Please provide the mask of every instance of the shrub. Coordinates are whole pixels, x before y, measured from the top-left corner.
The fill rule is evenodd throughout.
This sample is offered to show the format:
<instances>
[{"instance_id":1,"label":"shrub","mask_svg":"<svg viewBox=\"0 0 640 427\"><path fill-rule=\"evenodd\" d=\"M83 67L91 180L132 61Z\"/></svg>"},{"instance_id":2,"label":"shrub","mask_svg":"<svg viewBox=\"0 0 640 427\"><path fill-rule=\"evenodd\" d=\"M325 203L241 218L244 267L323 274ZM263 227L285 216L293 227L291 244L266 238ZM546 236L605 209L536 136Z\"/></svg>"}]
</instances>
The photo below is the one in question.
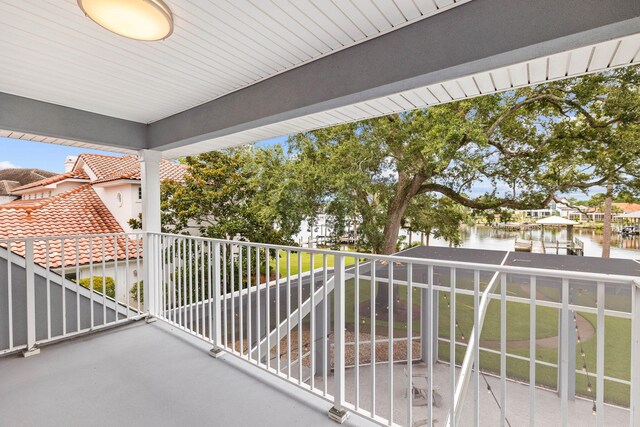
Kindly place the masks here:
<instances>
[{"instance_id":1,"label":"shrub","mask_svg":"<svg viewBox=\"0 0 640 427\"><path fill-rule=\"evenodd\" d=\"M110 297L115 299L115 280L111 277L94 276L91 278L85 278L80 280L79 284L85 288L90 289L91 285L91 279L93 282L93 290L96 292L103 293L103 283L107 282L106 283L106 295Z\"/></svg>"},{"instance_id":2,"label":"shrub","mask_svg":"<svg viewBox=\"0 0 640 427\"><path fill-rule=\"evenodd\" d=\"M141 279L141 281L134 284L130 290L130 295L133 300L137 302L144 303L144 283ZM139 295L140 297L140 301L138 301L138 285L140 285Z\"/></svg>"}]
</instances>

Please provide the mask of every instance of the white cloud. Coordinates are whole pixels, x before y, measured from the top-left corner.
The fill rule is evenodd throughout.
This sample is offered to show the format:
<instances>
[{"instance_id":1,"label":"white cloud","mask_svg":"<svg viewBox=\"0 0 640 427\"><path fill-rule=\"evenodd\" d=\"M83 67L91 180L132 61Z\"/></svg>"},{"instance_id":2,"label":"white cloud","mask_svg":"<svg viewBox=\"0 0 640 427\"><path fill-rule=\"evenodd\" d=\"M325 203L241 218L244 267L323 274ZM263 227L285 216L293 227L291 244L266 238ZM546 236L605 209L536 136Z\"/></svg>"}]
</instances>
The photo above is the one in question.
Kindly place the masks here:
<instances>
[{"instance_id":1,"label":"white cloud","mask_svg":"<svg viewBox=\"0 0 640 427\"><path fill-rule=\"evenodd\" d=\"M17 166L13 164L9 161L0 161L0 169L5 169L16 168Z\"/></svg>"}]
</instances>

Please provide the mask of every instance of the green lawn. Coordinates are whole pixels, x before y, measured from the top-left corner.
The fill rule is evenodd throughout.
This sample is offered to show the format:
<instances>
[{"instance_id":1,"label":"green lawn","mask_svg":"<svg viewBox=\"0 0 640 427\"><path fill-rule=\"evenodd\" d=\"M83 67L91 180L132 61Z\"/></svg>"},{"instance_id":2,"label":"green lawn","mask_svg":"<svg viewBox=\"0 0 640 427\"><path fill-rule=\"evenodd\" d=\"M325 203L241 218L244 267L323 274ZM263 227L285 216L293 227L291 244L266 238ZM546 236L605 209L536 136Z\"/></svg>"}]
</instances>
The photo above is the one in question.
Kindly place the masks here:
<instances>
[{"instance_id":1,"label":"green lawn","mask_svg":"<svg viewBox=\"0 0 640 427\"><path fill-rule=\"evenodd\" d=\"M630 377L630 363L631 323L629 319L607 317L605 321L605 375L628 381ZM529 303L507 302L507 345L509 353L529 358ZM456 316L459 326L456 331L457 335L456 361L461 364L466 350L462 334L468 339L473 326L473 296L458 294L456 298ZM593 373L596 367L596 335L582 343L591 378L588 382L585 374L576 374L576 389L578 394L589 397L595 396L596 382ZM554 308L537 306L536 311L536 339L554 337L558 332L559 311ZM500 301L492 300L488 307L481 338L486 341L500 341ZM605 384L605 400L612 403L629 406L630 386L607 380ZM346 327L352 330L356 322L355 315L356 288L353 279L346 282ZM440 292L439 309L439 337L449 338L450 310L445 292ZM529 362L507 357L507 376L529 382ZM536 364L536 384L552 388L557 387L557 368ZM500 355L482 351L479 364L483 370L500 373ZM623 296L607 294L606 306L609 309L628 311L630 307L629 299ZM536 360L551 363L558 363L558 349L537 347ZM367 309L371 296L370 281L362 279L359 288L359 300L363 311ZM408 319L395 316L393 327L395 337L406 337ZM576 304L595 307L594 294L585 291L575 294ZM510 284L508 290L509 295L529 298L528 294L519 284ZM367 332L372 328L369 315L360 315L359 324L360 331ZM290 259L290 271L293 276L299 272L298 254L292 251ZM311 270L311 255L303 252L300 265L303 272ZM538 287L551 300L559 300L559 289ZM388 321L376 319L376 334L387 335ZM449 344L441 341L439 348L439 357L446 362L449 358ZM401 301L407 301L407 286L399 286L395 297ZM280 253L280 274L285 277L287 269L285 251ZM420 316L414 316L412 324L414 336L420 336ZM320 268L323 264L323 255L315 254L313 268ZM421 290L414 287L413 304L419 307ZM583 363L578 344L576 344L576 367L580 369ZM597 317L593 314L579 313L595 327ZM459 288L473 289L472 282L466 283L460 277L457 284ZM326 259L326 266L333 267L335 257L328 255ZM355 258L349 257L345 260L346 265L355 264ZM591 393L587 389L587 382L591 383ZM271 265L275 270L275 260L271 260ZM481 290L487 284L482 283Z\"/></svg>"},{"instance_id":2,"label":"green lawn","mask_svg":"<svg viewBox=\"0 0 640 427\"><path fill-rule=\"evenodd\" d=\"M301 260L301 271L306 272L311 270L311 254L307 252L301 252L300 255L296 252L290 252L290 275L297 275L299 270L299 257ZM281 277L286 277L287 269L287 251L280 251L279 256L279 271ZM324 254L314 254L313 258L314 270L323 267L324 259ZM326 264L328 268L332 268L334 265L334 255L326 255ZM351 265L355 264L355 257L345 257L345 265ZM275 270L276 264L275 259L270 259L270 268Z\"/></svg>"},{"instance_id":3,"label":"green lawn","mask_svg":"<svg viewBox=\"0 0 640 427\"><path fill-rule=\"evenodd\" d=\"M607 316L605 323L605 375L628 381L630 377L631 320ZM507 302L507 345L509 353L525 357L529 357L529 304L513 302ZM588 382L585 374L576 374L576 390L578 394L589 397L595 396L596 382L593 373L596 367L596 333L593 337L582 343L588 369L591 378ZM466 295L456 295L457 340L463 343L462 334L468 339L473 326L473 297ZM559 311L554 308L537 306L536 311L536 339L556 336L558 332ZM499 341L500 337L500 302L494 299L489 305L485 319L481 340ZM630 393L629 386L611 381L605 381L605 400L619 405L628 406ZM446 293L441 291L439 305L439 337L449 338L450 310ZM529 382L529 362L507 357L507 376ZM536 364L536 383L554 389L557 384L557 368ZM352 280L347 282L346 301L346 326L351 329L355 322L355 287ZM483 350L480 359L480 365L483 370L500 373L500 356ZM536 352L536 360L551 363L558 363L558 350L554 348L545 348L537 347ZM359 291L359 300L366 307L371 296L370 281L361 279ZM406 337L407 319L394 318L394 337ZM617 298L613 295L607 295L607 307L621 308L629 304L623 298ZM439 347L439 358L445 361L449 359L449 344L442 341ZM376 333L383 335L387 334L388 324L387 320L376 320ZM369 332L371 326L370 318L362 315L359 324L361 331ZM456 361L461 364L467 347L459 344L456 350ZM403 301L407 300L407 287L400 286L396 297ZM578 313L596 327L596 315L587 313ZM576 366L579 370L584 363L576 342ZM412 324L415 337L420 335L420 320L414 318ZM413 300L414 305L420 305L420 289L414 289ZM591 296L586 293L578 296L579 302L586 303ZM591 393L587 389L587 383L591 383ZM519 344L514 341L524 341Z\"/></svg>"}]
</instances>

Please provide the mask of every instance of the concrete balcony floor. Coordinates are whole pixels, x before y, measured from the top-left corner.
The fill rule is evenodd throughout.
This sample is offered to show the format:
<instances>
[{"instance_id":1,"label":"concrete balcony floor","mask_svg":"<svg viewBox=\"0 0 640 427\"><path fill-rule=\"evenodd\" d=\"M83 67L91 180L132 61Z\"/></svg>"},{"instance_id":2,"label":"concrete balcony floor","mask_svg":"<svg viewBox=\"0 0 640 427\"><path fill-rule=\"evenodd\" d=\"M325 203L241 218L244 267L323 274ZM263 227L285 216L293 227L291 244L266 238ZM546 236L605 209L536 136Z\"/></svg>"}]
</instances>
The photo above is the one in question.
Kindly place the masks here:
<instances>
[{"instance_id":1,"label":"concrete balcony floor","mask_svg":"<svg viewBox=\"0 0 640 427\"><path fill-rule=\"evenodd\" d=\"M0 426L157 426L190 425L232 426L337 426L328 419L329 402L297 388L230 355L215 360L209 356L207 344L177 331L162 322L149 323L140 322L45 347L39 355L24 359L20 356L11 356L0 359ZM371 422L352 414L345 425L356 426L371 426Z\"/></svg>"}]
</instances>

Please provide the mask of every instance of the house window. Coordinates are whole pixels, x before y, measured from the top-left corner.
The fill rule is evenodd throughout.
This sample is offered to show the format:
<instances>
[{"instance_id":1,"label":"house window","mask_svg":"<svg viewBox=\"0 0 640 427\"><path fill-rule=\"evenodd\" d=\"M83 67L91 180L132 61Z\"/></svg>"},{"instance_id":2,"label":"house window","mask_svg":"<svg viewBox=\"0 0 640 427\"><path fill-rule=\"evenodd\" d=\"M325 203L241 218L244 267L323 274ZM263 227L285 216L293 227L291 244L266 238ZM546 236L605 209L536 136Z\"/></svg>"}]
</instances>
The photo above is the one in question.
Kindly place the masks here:
<instances>
[{"instance_id":1,"label":"house window","mask_svg":"<svg viewBox=\"0 0 640 427\"><path fill-rule=\"evenodd\" d=\"M140 187L138 187L138 200L142 200L142 188Z\"/></svg>"}]
</instances>

